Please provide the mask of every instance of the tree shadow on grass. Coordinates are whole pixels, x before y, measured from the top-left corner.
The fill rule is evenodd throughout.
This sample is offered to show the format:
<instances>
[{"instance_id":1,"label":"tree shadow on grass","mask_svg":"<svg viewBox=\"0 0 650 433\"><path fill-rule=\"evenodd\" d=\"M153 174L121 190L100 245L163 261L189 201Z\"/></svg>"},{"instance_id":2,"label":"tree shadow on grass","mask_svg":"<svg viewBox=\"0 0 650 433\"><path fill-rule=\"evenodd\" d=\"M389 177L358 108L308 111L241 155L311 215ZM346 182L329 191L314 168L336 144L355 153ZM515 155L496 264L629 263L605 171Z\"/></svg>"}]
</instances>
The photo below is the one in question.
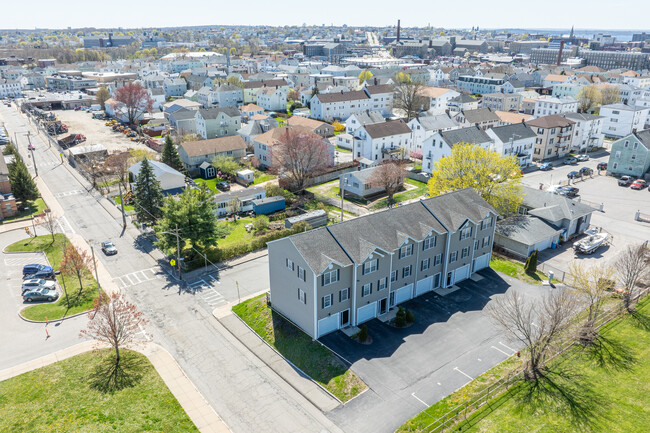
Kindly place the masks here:
<instances>
[{"instance_id":1,"label":"tree shadow on grass","mask_svg":"<svg viewBox=\"0 0 650 433\"><path fill-rule=\"evenodd\" d=\"M636 309L630 313L632 320L633 325L645 331L650 331L650 317L637 309Z\"/></svg>"},{"instance_id":2,"label":"tree shadow on grass","mask_svg":"<svg viewBox=\"0 0 650 433\"><path fill-rule=\"evenodd\" d=\"M552 370L546 370L537 381L522 381L519 392L514 396L518 411L535 412L541 412L551 416L564 416L569 417L576 431L591 431L596 430L603 416L605 403L605 399L595 391L585 377L567 367L559 366L554 366Z\"/></svg>"},{"instance_id":3,"label":"tree shadow on grass","mask_svg":"<svg viewBox=\"0 0 650 433\"><path fill-rule=\"evenodd\" d=\"M584 352L588 357L596 362L598 366L606 369L617 370L624 370L635 364L637 360L633 353L628 346L618 341L609 338L601 334L597 334L591 344L583 347Z\"/></svg>"},{"instance_id":4,"label":"tree shadow on grass","mask_svg":"<svg viewBox=\"0 0 650 433\"><path fill-rule=\"evenodd\" d=\"M121 352L119 364L115 362L115 358L113 353L101 357L101 358L88 377L91 388L104 393L113 393L116 391L135 386L139 383L144 373L146 365L143 359L135 353L126 351Z\"/></svg>"}]
</instances>

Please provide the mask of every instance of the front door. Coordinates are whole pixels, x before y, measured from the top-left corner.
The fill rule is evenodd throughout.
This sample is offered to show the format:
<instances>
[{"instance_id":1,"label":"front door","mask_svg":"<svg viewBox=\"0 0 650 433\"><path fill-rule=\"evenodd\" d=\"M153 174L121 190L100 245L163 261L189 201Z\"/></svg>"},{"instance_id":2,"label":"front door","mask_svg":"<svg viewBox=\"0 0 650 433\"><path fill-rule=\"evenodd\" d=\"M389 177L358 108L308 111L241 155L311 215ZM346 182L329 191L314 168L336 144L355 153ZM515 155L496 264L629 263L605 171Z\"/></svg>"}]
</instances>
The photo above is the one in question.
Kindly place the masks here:
<instances>
[{"instance_id":1,"label":"front door","mask_svg":"<svg viewBox=\"0 0 650 433\"><path fill-rule=\"evenodd\" d=\"M387 298L384 298L379 301L380 302L379 307L379 314L385 314L387 311Z\"/></svg>"},{"instance_id":2,"label":"front door","mask_svg":"<svg viewBox=\"0 0 650 433\"><path fill-rule=\"evenodd\" d=\"M395 304L395 292L391 292L389 296L390 303L389 301L389 303L392 308Z\"/></svg>"},{"instance_id":3,"label":"front door","mask_svg":"<svg viewBox=\"0 0 650 433\"><path fill-rule=\"evenodd\" d=\"M452 283L453 275L453 271L449 271L451 272L448 272L445 286L446 287L450 286Z\"/></svg>"},{"instance_id":4,"label":"front door","mask_svg":"<svg viewBox=\"0 0 650 433\"><path fill-rule=\"evenodd\" d=\"M341 328L345 327L349 325L349 319L350 321L349 314L350 310L349 309L342 311L340 314L340 326Z\"/></svg>"}]
</instances>

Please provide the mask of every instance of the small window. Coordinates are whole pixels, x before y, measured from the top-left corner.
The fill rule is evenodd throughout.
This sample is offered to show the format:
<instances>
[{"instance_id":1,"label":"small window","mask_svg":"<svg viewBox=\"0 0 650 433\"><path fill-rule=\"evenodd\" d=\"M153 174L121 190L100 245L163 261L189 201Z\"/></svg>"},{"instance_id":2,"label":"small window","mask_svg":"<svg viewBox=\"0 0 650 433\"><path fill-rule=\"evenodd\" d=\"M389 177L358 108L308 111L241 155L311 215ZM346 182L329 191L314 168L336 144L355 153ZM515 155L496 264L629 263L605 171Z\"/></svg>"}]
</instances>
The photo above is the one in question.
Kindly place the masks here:
<instances>
[{"instance_id":1,"label":"small window","mask_svg":"<svg viewBox=\"0 0 650 433\"><path fill-rule=\"evenodd\" d=\"M484 247L488 246L490 243L490 236L487 236L483 238L482 245Z\"/></svg>"},{"instance_id":2,"label":"small window","mask_svg":"<svg viewBox=\"0 0 650 433\"><path fill-rule=\"evenodd\" d=\"M362 292L361 296L364 297L369 296L372 292L372 283L368 283L362 286Z\"/></svg>"},{"instance_id":3,"label":"small window","mask_svg":"<svg viewBox=\"0 0 650 433\"><path fill-rule=\"evenodd\" d=\"M362 273L364 275L377 271L378 267L378 259L374 259L366 262L363 264L363 268Z\"/></svg>"},{"instance_id":4,"label":"small window","mask_svg":"<svg viewBox=\"0 0 650 433\"><path fill-rule=\"evenodd\" d=\"M322 285L324 286L337 282L339 278L339 271L338 269L323 273L322 278Z\"/></svg>"},{"instance_id":5,"label":"small window","mask_svg":"<svg viewBox=\"0 0 650 433\"><path fill-rule=\"evenodd\" d=\"M306 304L306 294L302 289L298 289L298 298L301 303Z\"/></svg>"},{"instance_id":6,"label":"small window","mask_svg":"<svg viewBox=\"0 0 650 433\"><path fill-rule=\"evenodd\" d=\"M469 254L469 247L464 247L461 251L461 258L464 258L468 256Z\"/></svg>"},{"instance_id":7,"label":"small window","mask_svg":"<svg viewBox=\"0 0 650 433\"><path fill-rule=\"evenodd\" d=\"M433 237L429 237L425 239L424 238L423 246L423 250L427 250L432 248L436 246L436 238L434 235Z\"/></svg>"},{"instance_id":8,"label":"small window","mask_svg":"<svg viewBox=\"0 0 650 433\"><path fill-rule=\"evenodd\" d=\"M442 260L442 254L439 254L434 257L434 266L440 265Z\"/></svg>"},{"instance_id":9,"label":"small window","mask_svg":"<svg viewBox=\"0 0 650 433\"><path fill-rule=\"evenodd\" d=\"M413 253L413 244L410 244L403 246L400 248L399 257L400 259L411 256Z\"/></svg>"},{"instance_id":10,"label":"small window","mask_svg":"<svg viewBox=\"0 0 650 433\"><path fill-rule=\"evenodd\" d=\"M339 301L341 302L345 301L349 299L349 288L345 288L345 289L340 290L339 295Z\"/></svg>"},{"instance_id":11,"label":"small window","mask_svg":"<svg viewBox=\"0 0 650 433\"><path fill-rule=\"evenodd\" d=\"M406 278L411 276L412 271L412 267L410 264L409 266L405 266L403 269L403 278Z\"/></svg>"},{"instance_id":12,"label":"small window","mask_svg":"<svg viewBox=\"0 0 650 433\"><path fill-rule=\"evenodd\" d=\"M377 290L380 291L386 288L387 286L388 280L387 278L383 278L379 280L378 281Z\"/></svg>"},{"instance_id":13,"label":"small window","mask_svg":"<svg viewBox=\"0 0 650 433\"><path fill-rule=\"evenodd\" d=\"M422 260L421 265L421 271L425 271L429 269L430 265L430 258L426 258L428 259Z\"/></svg>"},{"instance_id":14,"label":"small window","mask_svg":"<svg viewBox=\"0 0 650 433\"><path fill-rule=\"evenodd\" d=\"M297 274L298 278L304 282L305 281L306 281L305 269L304 269L299 266L297 266Z\"/></svg>"},{"instance_id":15,"label":"small window","mask_svg":"<svg viewBox=\"0 0 650 433\"><path fill-rule=\"evenodd\" d=\"M398 271L396 270L391 272L391 282L396 282L398 278Z\"/></svg>"},{"instance_id":16,"label":"small window","mask_svg":"<svg viewBox=\"0 0 650 433\"><path fill-rule=\"evenodd\" d=\"M617 151L615 154L615 158L620 158L621 156L621 151Z\"/></svg>"},{"instance_id":17,"label":"small window","mask_svg":"<svg viewBox=\"0 0 650 433\"><path fill-rule=\"evenodd\" d=\"M323 309L328 308L332 305L332 294L328 294L328 295L323 296L322 301L322 307Z\"/></svg>"},{"instance_id":18,"label":"small window","mask_svg":"<svg viewBox=\"0 0 650 433\"><path fill-rule=\"evenodd\" d=\"M481 221L481 229L483 230L487 228L491 227L492 223L492 217L488 217Z\"/></svg>"},{"instance_id":19,"label":"small window","mask_svg":"<svg viewBox=\"0 0 650 433\"><path fill-rule=\"evenodd\" d=\"M635 160L636 158L636 154L632 154L631 156L631 160Z\"/></svg>"},{"instance_id":20,"label":"small window","mask_svg":"<svg viewBox=\"0 0 650 433\"><path fill-rule=\"evenodd\" d=\"M294 266L295 266L293 262L288 257L286 260L286 264L287 268L291 270L292 271L294 270ZM223 207L225 207L226 203L225 202ZM221 203L220 204L221 206Z\"/></svg>"},{"instance_id":21,"label":"small window","mask_svg":"<svg viewBox=\"0 0 650 433\"><path fill-rule=\"evenodd\" d=\"M457 261L457 251L455 251L451 253L449 259L449 263L455 263L453 262Z\"/></svg>"},{"instance_id":22,"label":"small window","mask_svg":"<svg viewBox=\"0 0 650 433\"><path fill-rule=\"evenodd\" d=\"M479 241L477 240L475 240L474 245L474 250L477 250L479 247Z\"/></svg>"}]
</instances>

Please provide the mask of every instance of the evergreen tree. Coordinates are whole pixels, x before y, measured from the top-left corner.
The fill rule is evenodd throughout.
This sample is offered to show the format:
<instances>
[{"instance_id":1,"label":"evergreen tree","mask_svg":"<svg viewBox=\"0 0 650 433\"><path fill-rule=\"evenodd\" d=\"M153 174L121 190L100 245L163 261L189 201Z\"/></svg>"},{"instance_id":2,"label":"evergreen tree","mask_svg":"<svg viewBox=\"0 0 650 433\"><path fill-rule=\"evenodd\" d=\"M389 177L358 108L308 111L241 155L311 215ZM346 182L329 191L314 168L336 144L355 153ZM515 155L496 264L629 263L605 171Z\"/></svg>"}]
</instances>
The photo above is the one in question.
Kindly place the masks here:
<instances>
[{"instance_id":1,"label":"evergreen tree","mask_svg":"<svg viewBox=\"0 0 650 433\"><path fill-rule=\"evenodd\" d=\"M5 147L3 150L2 154L5 155L16 155L17 153L15 147L14 147L12 142L9 142Z\"/></svg>"},{"instance_id":2,"label":"evergreen tree","mask_svg":"<svg viewBox=\"0 0 650 433\"><path fill-rule=\"evenodd\" d=\"M171 167L180 172L184 172L184 167L181 160L174 143L170 135L168 135L165 140L165 143L163 147L162 152L161 161Z\"/></svg>"},{"instance_id":3,"label":"evergreen tree","mask_svg":"<svg viewBox=\"0 0 650 433\"><path fill-rule=\"evenodd\" d=\"M530 255L529 273L533 274L536 273L537 269L538 257L538 250L536 250Z\"/></svg>"},{"instance_id":4,"label":"evergreen tree","mask_svg":"<svg viewBox=\"0 0 650 433\"><path fill-rule=\"evenodd\" d=\"M9 166L9 178L13 194L17 200L23 202L36 199L39 195L37 187L22 159L14 152L15 157L14 161Z\"/></svg>"},{"instance_id":5,"label":"evergreen tree","mask_svg":"<svg viewBox=\"0 0 650 433\"><path fill-rule=\"evenodd\" d=\"M135 184L134 193L134 207L137 215L138 221L153 224L156 220L162 216L162 212L161 208L163 203L163 196L160 182L156 179L151 166L147 158L143 158L141 165Z\"/></svg>"}]
</instances>

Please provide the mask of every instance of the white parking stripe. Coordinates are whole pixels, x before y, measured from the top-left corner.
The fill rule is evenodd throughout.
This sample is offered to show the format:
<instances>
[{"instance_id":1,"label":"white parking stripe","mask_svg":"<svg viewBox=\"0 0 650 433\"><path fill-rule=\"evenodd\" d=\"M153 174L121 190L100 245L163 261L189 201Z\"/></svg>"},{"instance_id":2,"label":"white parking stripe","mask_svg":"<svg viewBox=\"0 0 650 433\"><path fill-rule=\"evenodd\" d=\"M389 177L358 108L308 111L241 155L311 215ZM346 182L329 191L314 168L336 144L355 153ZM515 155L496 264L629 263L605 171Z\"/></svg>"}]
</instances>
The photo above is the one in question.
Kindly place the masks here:
<instances>
[{"instance_id":1,"label":"white parking stripe","mask_svg":"<svg viewBox=\"0 0 650 433\"><path fill-rule=\"evenodd\" d=\"M500 344L513 352L513 353L517 351L516 350L508 346L501 342L498 343Z\"/></svg>"},{"instance_id":2,"label":"white parking stripe","mask_svg":"<svg viewBox=\"0 0 650 433\"><path fill-rule=\"evenodd\" d=\"M465 376L471 380L473 380L473 378L459 369L457 368L459 367L456 367L453 369Z\"/></svg>"},{"instance_id":3,"label":"white parking stripe","mask_svg":"<svg viewBox=\"0 0 650 433\"><path fill-rule=\"evenodd\" d=\"M129 275L125 275L124 278L125 278L129 281L130 285L135 285L135 284L131 279Z\"/></svg>"},{"instance_id":4,"label":"white parking stripe","mask_svg":"<svg viewBox=\"0 0 650 433\"><path fill-rule=\"evenodd\" d=\"M416 396L415 393L410 394L417 400L428 408L429 406L428 404Z\"/></svg>"},{"instance_id":5,"label":"white parking stripe","mask_svg":"<svg viewBox=\"0 0 650 433\"><path fill-rule=\"evenodd\" d=\"M511 355L500 349L494 346L492 346L490 347L502 353L507 356L511 356Z\"/></svg>"}]
</instances>

